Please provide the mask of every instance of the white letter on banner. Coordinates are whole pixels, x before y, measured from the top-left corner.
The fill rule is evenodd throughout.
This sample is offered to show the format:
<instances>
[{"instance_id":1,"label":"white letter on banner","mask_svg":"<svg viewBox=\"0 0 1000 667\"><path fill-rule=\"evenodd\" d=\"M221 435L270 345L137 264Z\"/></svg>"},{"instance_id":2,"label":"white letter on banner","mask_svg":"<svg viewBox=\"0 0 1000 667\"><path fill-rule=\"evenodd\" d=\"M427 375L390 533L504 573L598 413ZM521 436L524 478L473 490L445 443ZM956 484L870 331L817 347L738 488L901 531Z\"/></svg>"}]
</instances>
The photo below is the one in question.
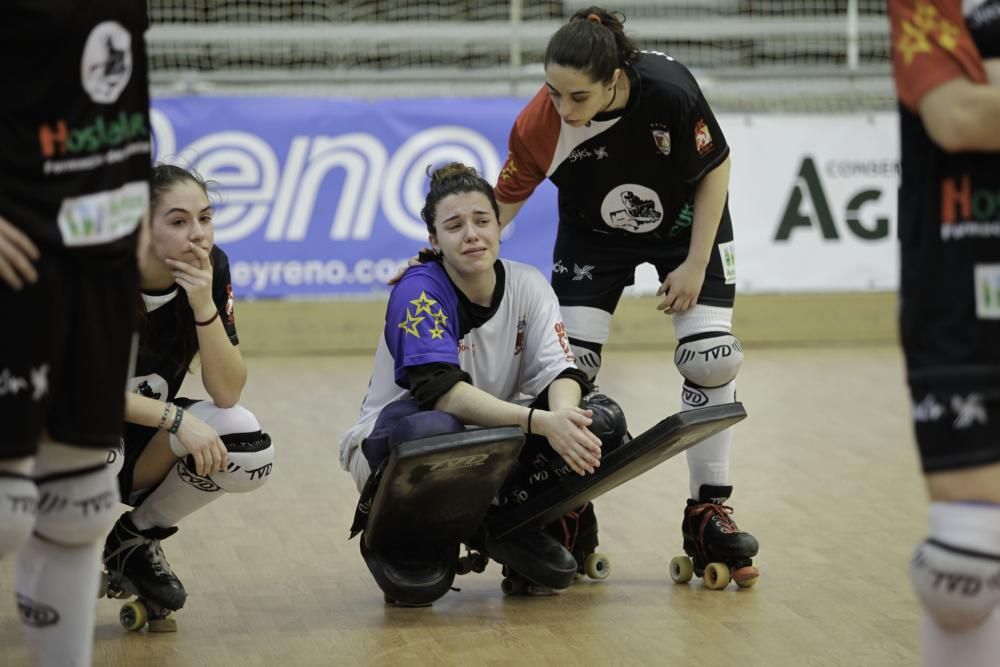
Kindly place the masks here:
<instances>
[{"instance_id":1,"label":"white letter on banner","mask_svg":"<svg viewBox=\"0 0 1000 667\"><path fill-rule=\"evenodd\" d=\"M364 133L354 133L332 138L321 136L314 140L291 213L286 222L286 240L299 242L305 238L320 187L331 169L341 167L345 169L345 179L329 235L332 240L369 239L376 211L378 192L388 156L384 147L376 138ZM272 220L271 226L276 227L276 221Z\"/></svg>"},{"instance_id":2,"label":"white letter on banner","mask_svg":"<svg viewBox=\"0 0 1000 667\"><path fill-rule=\"evenodd\" d=\"M174 130L170 119L162 112L156 109L150 109L150 117L151 133L153 137L153 162L160 162L173 155L176 148L176 140Z\"/></svg>"},{"instance_id":3,"label":"white letter on banner","mask_svg":"<svg viewBox=\"0 0 1000 667\"><path fill-rule=\"evenodd\" d=\"M194 142L181 152L181 158L207 180L218 182L223 195L223 202L218 208L213 220L216 230L215 241L221 243L240 240L252 234L265 220L278 180L278 165L276 157L268 144L255 135L243 132L222 132L208 135Z\"/></svg>"},{"instance_id":4,"label":"white letter on banner","mask_svg":"<svg viewBox=\"0 0 1000 667\"><path fill-rule=\"evenodd\" d=\"M283 240L295 194L306 158L311 138L306 136L296 136L292 141L286 161L283 169L278 191L272 206L270 219L265 232L265 239L270 242Z\"/></svg>"},{"instance_id":5,"label":"white letter on banner","mask_svg":"<svg viewBox=\"0 0 1000 667\"><path fill-rule=\"evenodd\" d=\"M428 165L439 166L445 162L458 161L474 167L490 183L494 182L500 170L500 162L495 148L490 141L477 132L465 127L452 125L429 128L418 133L407 141L395 152L390 161L382 191L382 209L391 225L404 236L419 241L426 241L427 229L420 217L420 211L424 204L427 180L426 169Z\"/></svg>"}]
</instances>

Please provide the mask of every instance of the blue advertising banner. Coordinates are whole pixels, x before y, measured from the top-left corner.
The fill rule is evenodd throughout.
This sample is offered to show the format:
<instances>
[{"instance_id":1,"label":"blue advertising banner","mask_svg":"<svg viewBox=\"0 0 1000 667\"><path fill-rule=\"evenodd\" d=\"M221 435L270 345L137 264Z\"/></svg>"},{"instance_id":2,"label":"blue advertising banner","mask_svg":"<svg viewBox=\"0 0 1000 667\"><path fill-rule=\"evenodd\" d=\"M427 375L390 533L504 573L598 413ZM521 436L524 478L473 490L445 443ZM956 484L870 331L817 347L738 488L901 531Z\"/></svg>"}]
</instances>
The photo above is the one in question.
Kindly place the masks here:
<instances>
[{"instance_id":1,"label":"blue advertising banner","mask_svg":"<svg viewBox=\"0 0 1000 667\"><path fill-rule=\"evenodd\" d=\"M427 245L427 230L419 215L427 185L426 167L457 160L474 166L493 183L505 159L508 131L526 100L514 98L397 100L368 101L302 97L197 97L155 99L152 119L156 160L189 166L214 183L219 195L215 215L216 241L230 256L234 288L243 299L384 294L387 279L421 247ZM557 217L555 189L546 181L533 196L505 235L501 255L533 264L548 276Z\"/></svg>"}]
</instances>

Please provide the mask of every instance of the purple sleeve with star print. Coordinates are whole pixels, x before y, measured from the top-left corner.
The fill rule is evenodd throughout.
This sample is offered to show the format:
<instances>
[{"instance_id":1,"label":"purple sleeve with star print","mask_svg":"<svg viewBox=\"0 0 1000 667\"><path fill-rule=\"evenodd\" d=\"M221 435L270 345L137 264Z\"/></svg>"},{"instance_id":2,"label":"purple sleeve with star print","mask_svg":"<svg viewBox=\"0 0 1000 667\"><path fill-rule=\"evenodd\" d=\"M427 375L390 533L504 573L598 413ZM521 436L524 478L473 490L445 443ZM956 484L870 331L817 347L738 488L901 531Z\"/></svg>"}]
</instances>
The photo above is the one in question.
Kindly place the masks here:
<instances>
[{"instance_id":1,"label":"purple sleeve with star print","mask_svg":"<svg viewBox=\"0 0 1000 667\"><path fill-rule=\"evenodd\" d=\"M394 361L394 378L398 386L409 387L406 367L435 363L448 363L459 367L457 298L453 287L439 264L432 263L410 268L391 292L387 309L384 335L387 346Z\"/></svg>"}]
</instances>

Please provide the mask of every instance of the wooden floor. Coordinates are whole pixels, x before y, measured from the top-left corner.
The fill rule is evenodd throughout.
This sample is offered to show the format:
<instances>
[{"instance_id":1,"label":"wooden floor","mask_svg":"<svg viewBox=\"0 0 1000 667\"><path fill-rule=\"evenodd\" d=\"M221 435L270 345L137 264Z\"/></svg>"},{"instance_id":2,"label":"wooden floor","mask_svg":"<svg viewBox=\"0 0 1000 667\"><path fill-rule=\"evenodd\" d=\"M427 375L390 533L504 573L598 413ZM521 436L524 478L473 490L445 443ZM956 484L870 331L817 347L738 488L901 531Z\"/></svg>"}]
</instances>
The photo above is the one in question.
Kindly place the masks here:
<instances>
[{"instance_id":1,"label":"wooden floor","mask_svg":"<svg viewBox=\"0 0 1000 667\"><path fill-rule=\"evenodd\" d=\"M923 535L925 502L909 427L899 351L889 346L828 349L750 349L739 382L739 395L751 417L736 428L733 462L735 518L761 541L759 586L751 590L714 592L697 583L675 586L668 577L668 561L680 552L680 512L688 492L685 458L679 456L599 500L602 548L614 561L608 581L579 583L564 595L547 598L503 598L498 565L456 580L462 591L450 593L428 610L386 607L348 532L357 496L350 478L336 463L339 435L352 421L368 382L371 357L253 358L245 401L273 436L279 456L271 483L252 495L227 497L183 522L178 535L163 543L169 559L190 593L175 635L128 634L117 625L118 601L99 601L94 665L406 665L627 665L805 667L918 665L916 629L918 610L908 584L907 563L912 546ZM608 352L601 388L623 404L634 433L679 409L679 379L667 352ZM12 596L13 558L0 563L0 590L8 602L0 612L0 666L25 664Z\"/></svg>"}]
</instances>

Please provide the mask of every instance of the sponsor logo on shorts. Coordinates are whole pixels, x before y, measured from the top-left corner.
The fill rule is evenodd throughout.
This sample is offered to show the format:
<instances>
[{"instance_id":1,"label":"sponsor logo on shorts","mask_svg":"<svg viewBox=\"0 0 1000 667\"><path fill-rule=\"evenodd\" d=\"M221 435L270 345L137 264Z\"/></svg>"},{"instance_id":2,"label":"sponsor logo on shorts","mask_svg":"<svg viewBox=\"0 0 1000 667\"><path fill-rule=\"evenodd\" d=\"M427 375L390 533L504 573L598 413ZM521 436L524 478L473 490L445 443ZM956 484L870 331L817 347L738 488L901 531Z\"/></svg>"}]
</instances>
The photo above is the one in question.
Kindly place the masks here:
<instances>
[{"instance_id":1,"label":"sponsor logo on shorts","mask_svg":"<svg viewBox=\"0 0 1000 667\"><path fill-rule=\"evenodd\" d=\"M95 26L88 37L82 54L81 71L81 84L93 101L100 104L111 104L116 102L130 80L133 68L131 38L129 31L116 21L105 21Z\"/></svg>"},{"instance_id":2,"label":"sponsor logo on shorts","mask_svg":"<svg viewBox=\"0 0 1000 667\"><path fill-rule=\"evenodd\" d=\"M647 233L659 227L663 218L663 208L659 196L654 190L638 184L626 184L615 187L606 194L601 206L601 211L604 222L610 227L636 233Z\"/></svg>"},{"instance_id":3,"label":"sponsor logo on shorts","mask_svg":"<svg viewBox=\"0 0 1000 667\"><path fill-rule=\"evenodd\" d=\"M977 425L986 425L988 421L988 415L984 404L982 394L973 392L965 395L959 394L952 395L946 399L940 398L934 394L928 394L919 401L913 404L912 411L914 422L919 423L937 422L945 418L951 418L953 430L964 430Z\"/></svg>"},{"instance_id":4,"label":"sponsor logo on shorts","mask_svg":"<svg viewBox=\"0 0 1000 667\"><path fill-rule=\"evenodd\" d=\"M568 335L564 323L560 321L554 325L554 330L556 334L558 342L564 353L566 360L571 363L575 362L575 357L568 343Z\"/></svg>"},{"instance_id":5,"label":"sponsor logo on shorts","mask_svg":"<svg viewBox=\"0 0 1000 667\"><path fill-rule=\"evenodd\" d=\"M976 314L979 319L1000 319L1000 263L990 265L975 265L974 274L976 301Z\"/></svg>"},{"instance_id":6,"label":"sponsor logo on shorts","mask_svg":"<svg viewBox=\"0 0 1000 667\"><path fill-rule=\"evenodd\" d=\"M564 274L569 272L569 270L562 262L562 260L557 260L552 267L552 273L559 275Z\"/></svg>"},{"instance_id":7,"label":"sponsor logo on shorts","mask_svg":"<svg viewBox=\"0 0 1000 667\"><path fill-rule=\"evenodd\" d=\"M29 627L40 628L51 626L56 624L60 621L60 616L57 610L50 606L34 600L19 593L16 596L19 609L23 623Z\"/></svg>"},{"instance_id":8,"label":"sponsor logo on shorts","mask_svg":"<svg viewBox=\"0 0 1000 667\"><path fill-rule=\"evenodd\" d=\"M722 265L726 285L735 284L736 280L736 268L735 245L735 241L718 244L718 248Z\"/></svg>"},{"instance_id":9,"label":"sponsor logo on shorts","mask_svg":"<svg viewBox=\"0 0 1000 667\"><path fill-rule=\"evenodd\" d=\"M573 268L574 277L571 279L574 281L581 281L584 279L593 280L592 270L596 268L594 265L588 265L580 266L574 263Z\"/></svg>"},{"instance_id":10,"label":"sponsor logo on shorts","mask_svg":"<svg viewBox=\"0 0 1000 667\"><path fill-rule=\"evenodd\" d=\"M16 396L22 392L31 391L31 400L38 403L48 392L48 380L49 364L44 364L38 367L30 369L28 378L15 375L8 367L0 371L0 398L7 396Z\"/></svg>"},{"instance_id":11,"label":"sponsor logo on shorts","mask_svg":"<svg viewBox=\"0 0 1000 667\"><path fill-rule=\"evenodd\" d=\"M585 148L580 148L576 149L570 153L569 158L570 163L574 163L581 160L588 159L600 160L610 157L605 146L601 146L593 149Z\"/></svg>"}]
</instances>

